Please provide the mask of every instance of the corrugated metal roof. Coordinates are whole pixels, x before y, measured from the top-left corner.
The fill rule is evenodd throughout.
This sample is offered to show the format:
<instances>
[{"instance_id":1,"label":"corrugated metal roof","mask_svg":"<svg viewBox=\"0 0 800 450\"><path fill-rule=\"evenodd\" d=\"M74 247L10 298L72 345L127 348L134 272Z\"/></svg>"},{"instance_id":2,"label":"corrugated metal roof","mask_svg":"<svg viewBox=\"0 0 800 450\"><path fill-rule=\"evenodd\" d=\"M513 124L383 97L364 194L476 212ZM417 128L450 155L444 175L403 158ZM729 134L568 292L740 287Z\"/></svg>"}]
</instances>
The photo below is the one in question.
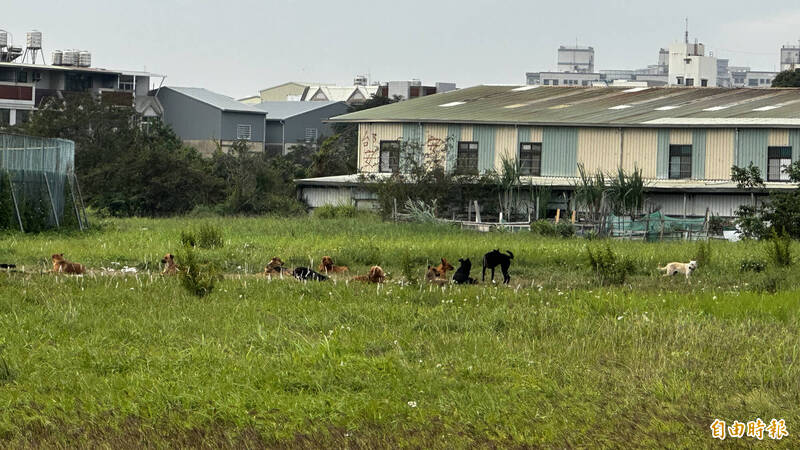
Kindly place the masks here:
<instances>
[{"instance_id":1,"label":"corrugated metal roof","mask_svg":"<svg viewBox=\"0 0 800 450\"><path fill-rule=\"evenodd\" d=\"M187 96L221 110L226 111L250 113L265 114L265 112L253 106L239 102L232 98L203 88L185 87L179 87L170 86L161 88L172 90Z\"/></svg>"},{"instance_id":2,"label":"corrugated metal roof","mask_svg":"<svg viewBox=\"0 0 800 450\"><path fill-rule=\"evenodd\" d=\"M405 101L335 117L331 121L356 122L430 122L511 124L563 126L630 126L663 127L679 125L689 127L729 127L736 126L759 127L796 127L800 116L800 89L784 88L764 89L693 88L658 87L642 89L603 87L538 87L488 86L484 85Z\"/></svg>"},{"instance_id":3,"label":"corrugated metal roof","mask_svg":"<svg viewBox=\"0 0 800 450\"><path fill-rule=\"evenodd\" d=\"M267 120L273 119L278 120L282 120L302 114L307 112L337 104L345 105L345 102L327 101L274 101L270 102L262 102L258 104L251 105L267 113Z\"/></svg>"}]
</instances>

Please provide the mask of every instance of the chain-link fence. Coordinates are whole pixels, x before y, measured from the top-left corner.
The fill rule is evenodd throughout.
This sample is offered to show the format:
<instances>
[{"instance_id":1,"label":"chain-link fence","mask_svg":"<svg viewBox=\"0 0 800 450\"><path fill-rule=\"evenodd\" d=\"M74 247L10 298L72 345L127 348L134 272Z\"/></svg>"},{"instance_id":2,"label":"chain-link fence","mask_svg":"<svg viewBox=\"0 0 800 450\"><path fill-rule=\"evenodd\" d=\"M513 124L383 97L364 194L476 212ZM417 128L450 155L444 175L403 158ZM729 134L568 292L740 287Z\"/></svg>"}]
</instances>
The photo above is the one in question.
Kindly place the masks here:
<instances>
[{"instance_id":1,"label":"chain-link fence","mask_svg":"<svg viewBox=\"0 0 800 450\"><path fill-rule=\"evenodd\" d=\"M74 142L62 139L44 138L0 133L0 213L3 217L6 227L19 229L25 231L40 231L47 228L73 225L82 229L89 226L74 170Z\"/></svg>"}]
</instances>

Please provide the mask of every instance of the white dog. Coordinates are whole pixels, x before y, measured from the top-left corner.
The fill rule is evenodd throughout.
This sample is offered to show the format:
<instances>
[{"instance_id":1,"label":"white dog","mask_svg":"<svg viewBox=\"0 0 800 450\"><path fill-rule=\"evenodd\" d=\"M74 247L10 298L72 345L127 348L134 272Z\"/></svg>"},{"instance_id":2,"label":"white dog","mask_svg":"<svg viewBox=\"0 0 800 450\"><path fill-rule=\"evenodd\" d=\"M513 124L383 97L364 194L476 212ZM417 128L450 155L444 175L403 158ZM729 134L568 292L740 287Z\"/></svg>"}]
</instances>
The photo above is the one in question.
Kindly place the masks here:
<instances>
[{"instance_id":1,"label":"white dog","mask_svg":"<svg viewBox=\"0 0 800 450\"><path fill-rule=\"evenodd\" d=\"M668 264L664 267L659 267L658 270L664 272L664 276L672 276L679 273L685 274L687 281L689 281L690 276L693 271L697 269L697 262L693 260L688 263L673 262Z\"/></svg>"}]
</instances>

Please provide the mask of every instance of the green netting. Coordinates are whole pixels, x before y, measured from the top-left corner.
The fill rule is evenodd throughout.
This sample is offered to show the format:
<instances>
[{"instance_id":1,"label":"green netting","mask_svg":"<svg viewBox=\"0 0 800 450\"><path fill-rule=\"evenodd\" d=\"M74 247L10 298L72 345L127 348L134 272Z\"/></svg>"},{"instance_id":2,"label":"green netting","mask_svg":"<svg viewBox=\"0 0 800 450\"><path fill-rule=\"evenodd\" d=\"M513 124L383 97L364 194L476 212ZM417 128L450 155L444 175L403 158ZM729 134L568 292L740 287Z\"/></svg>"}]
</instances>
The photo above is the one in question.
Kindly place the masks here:
<instances>
[{"instance_id":1,"label":"green netting","mask_svg":"<svg viewBox=\"0 0 800 450\"><path fill-rule=\"evenodd\" d=\"M663 236L671 237L677 234L689 234L696 235L705 231L705 218L683 218L666 216L660 212L655 212L650 214L638 217L634 220L629 217L625 217L610 215L606 222L606 231L613 236L623 236L633 234L642 235L646 230L646 238L649 240L656 240Z\"/></svg>"},{"instance_id":2,"label":"green netting","mask_svg":"<svg viewBox=\"0 0 800 450\"><path fill-rule=\"evenodd\" d=\"M62 223L65 212L65 205L72 205L72 199L65 198L72 195L70 188L74 180L74 142L62 139L44 138L0 133L0 170L4 176L2 182L12 185L18 208L24 222L41 216L46 226L53 226ZM68 211L70 215L76 211Z\"/></svg>"}]
</instances>

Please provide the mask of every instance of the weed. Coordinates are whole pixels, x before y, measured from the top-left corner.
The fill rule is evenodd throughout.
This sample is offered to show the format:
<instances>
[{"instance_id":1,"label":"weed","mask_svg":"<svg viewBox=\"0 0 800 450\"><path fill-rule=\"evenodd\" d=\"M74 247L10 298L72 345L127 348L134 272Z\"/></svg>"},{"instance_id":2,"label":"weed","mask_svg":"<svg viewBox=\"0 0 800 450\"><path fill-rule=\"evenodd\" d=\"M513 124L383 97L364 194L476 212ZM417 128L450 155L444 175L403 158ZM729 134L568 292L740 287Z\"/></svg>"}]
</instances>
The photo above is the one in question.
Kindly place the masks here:
<instances>
[{"instance_id":1,"label":"weed","mask_svg":"<svg viewBox=\"0 0 800 450\"><path fill-rule=\"evenodd\" d=\"M357 216L358 211L356 207L351 205L340 205L336 206L332 205L324 205L314 209L313 213L314 217L321 219L332 219L353 218Z\"/></svg>"},{"instance_id":2,"label":"weed","mask_svg":"<svg viewBox=\"0 0 800 450\"><path fill-rule=\"evenodd\" d=\"M711 265L713 252L712 251L712 245L710 240L702 241L703 240L699 241L698 240L696 253L694 259L697 263L699 267L703 267L704 269L708 266Z\"/></svg>"},{"instance_id":3,"label":"weed","mask_svg":"<svg viewBox=\"0 0 800 450\"><path fill-rule=\"evenodd\" d=\"M194 232L185 230L181 230L180 235L180 242L183 247L195 247L197 244L197 238Z\"/></svg>"},{"instance_id":4,"label":"weed","mask_svg":"<svg viewBox=\"0 0 800 450\"><path fill-rule=\"evenodd\" d=\"M768 255L774 264L779 267L787 267L792 264L791 245L791 238L785 234L778 235L773 229L772 236L768 250Z\"/></svg>"},{"instance_id":5,"label":"weed","mask_svg":"<svg viewBox=\"0 0 800 450\"><path fill-rule=\"evenodd\" d=\"M619 285L624 283L629 275L633 273L635 267L633 261L626 257L618 255L612 250L608 243L604 247L600 247L594 250L590 247L587 247L588 260L590 268L594 271L601 285Z\"/></svg>"},{"instance_id":6,"label":"weed","mask_svg":"<svg viewBox=\"0 0 800 450\"><path fill-rule=\"evenodd\" d=\"M197 243L199 247L207 249L220 248L224 246L223 235L219 227L206 223L201 225L197 233Z\"/></svg>"},{"instance_id":7,"label":"weed","mask_svg":"<svg viewBox=\"0 0 800 450\"><path fill-rule=\"evenodd\" d=\"M762 260L758 259L745 259L740 262L739 268L741 272L760 272L764 271L766 267L766 263Z\"/></svg>"},{"instance_id":8,"label":"weed","mask_svg":"<svg viewBox=\"0 0 800 450\"><path fill-rule=\"evenodd\" d=\"M198 297L203 297L211 293L215 286L217 281L221 279L221 274L219 270L213 263L207 262L200 262L196 252L192 247L186 246L179 259L181 262L181 270L179 273L181 284L188 292Z\"/></svg>"}]
</instances>

